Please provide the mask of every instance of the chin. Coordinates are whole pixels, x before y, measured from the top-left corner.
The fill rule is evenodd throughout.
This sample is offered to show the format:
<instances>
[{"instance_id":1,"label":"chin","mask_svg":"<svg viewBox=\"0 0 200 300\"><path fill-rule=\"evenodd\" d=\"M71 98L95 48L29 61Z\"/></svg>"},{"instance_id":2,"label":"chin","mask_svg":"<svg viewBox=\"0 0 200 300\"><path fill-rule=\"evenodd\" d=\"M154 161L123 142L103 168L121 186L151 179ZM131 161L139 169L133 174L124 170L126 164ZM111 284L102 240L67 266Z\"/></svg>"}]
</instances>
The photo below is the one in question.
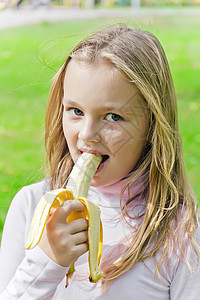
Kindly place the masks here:
<instances>
[{"instance_id":1,"label":"chin","mask_svg":"<svg viewBox=\"0 0 200 300\"><path fill-rule=\"evenodd\" d=\"M102 185L100 184L96 181L96 180L92 179L91 184L91 186L96 187L98 187Z\"/></svg>"},{"instance_id":2,"label":"chin","mask_svg":"<svg viewBox=\"0 0 200 300\"><path fill-rule=\"evenodd\" d=\"M93 178L91 182L91 186L96 187L102 187L107 185L111 183L108 183L108 184L103 181L102 183L102 181L95 178Z\"/></svg>"},{"instance_id":3,"label":"chin","mask_svg":"<svg viewBox=\"0 0 200 300\"><path fill-rule=\"evenodd\" d=\"M91 186L94 187L100 187L98 188L108 186L113 184L117 182L118 180L113 181L115 182L110 181L112 182L108 181L105 182L104 180L102 181L97 179L97 180L93 178L91 182Z\"/></svg>"}]
</instances>

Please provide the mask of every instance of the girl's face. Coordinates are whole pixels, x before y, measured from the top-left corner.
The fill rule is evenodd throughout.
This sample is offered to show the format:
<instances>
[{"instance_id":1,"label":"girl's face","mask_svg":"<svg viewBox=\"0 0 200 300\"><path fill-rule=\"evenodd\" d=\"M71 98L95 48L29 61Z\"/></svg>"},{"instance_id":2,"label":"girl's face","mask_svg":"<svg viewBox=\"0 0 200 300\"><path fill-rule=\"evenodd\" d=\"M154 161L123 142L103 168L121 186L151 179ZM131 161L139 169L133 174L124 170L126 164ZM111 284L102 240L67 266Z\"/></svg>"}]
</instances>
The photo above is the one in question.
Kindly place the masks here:
<instances>
[{"instance_id":1,"label":"girl's face","mask_svg":"<svg viewBox=\"0 0 200 300\"><path fill-rule=\"evenodd\" d=\"M101 164L94 176L91 184L94 186L102 186L109 185L118 181L126 176L134 167L141 155L145 144L145 140L148 130L148 122L147 107L138 90L134 84L129 82L122 73L115 68L111 63L105 61L89 63L72 59L68 64L64 80L63 119L63 127L64 133L71 156L75 163L82 152L102 153L104 163Z\"/></svg>"}]
</instances>

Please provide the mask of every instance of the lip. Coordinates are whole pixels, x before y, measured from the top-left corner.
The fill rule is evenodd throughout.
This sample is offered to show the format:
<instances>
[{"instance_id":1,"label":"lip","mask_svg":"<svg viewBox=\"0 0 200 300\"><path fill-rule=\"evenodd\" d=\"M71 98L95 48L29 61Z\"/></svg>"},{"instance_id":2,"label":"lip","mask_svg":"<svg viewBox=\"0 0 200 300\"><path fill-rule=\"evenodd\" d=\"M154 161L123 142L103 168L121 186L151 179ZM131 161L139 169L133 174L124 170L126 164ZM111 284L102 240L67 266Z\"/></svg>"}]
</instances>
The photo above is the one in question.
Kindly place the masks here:
<instances>
[{"instance_id":1,"label":"lip","mask_svg":"<svg viewBox=\"0 0 200 300\"><path fill-rule=\"evenodd\" d=\"M107 154L94 149L80 148L82 149L79 149L80 154L84 153L82 152L94 153L95 154L106 155L110 156Z\"/></svg>"}]
</instances>

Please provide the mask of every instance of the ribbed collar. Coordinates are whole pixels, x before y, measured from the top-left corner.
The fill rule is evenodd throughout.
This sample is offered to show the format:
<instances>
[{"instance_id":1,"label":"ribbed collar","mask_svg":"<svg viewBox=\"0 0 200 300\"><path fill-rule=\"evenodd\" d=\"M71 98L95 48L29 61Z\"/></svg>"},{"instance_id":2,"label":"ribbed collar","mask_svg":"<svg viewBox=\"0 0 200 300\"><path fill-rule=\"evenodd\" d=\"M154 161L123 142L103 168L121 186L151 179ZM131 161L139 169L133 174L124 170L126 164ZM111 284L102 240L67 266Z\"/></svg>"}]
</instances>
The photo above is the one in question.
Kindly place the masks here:
<instances>
[{"instance_id":1,"label":"ribbed collar","mask_svg":"<svg viewBox=\"0 0 200 300\"><path fill-rule=\"evenodd\" d=\"M122 188L123 188L126 182L126 180L134 173L131 173L123 179L113 184L105 186L99 187L91 187L91 190L95 192L95 191L103 196L104 196L104 201L106 197L106 202L110 202L110 206L113 207L120 207L120 201ZM136 177L136 178L129 186L125 191L122 197L122 205L126 203L128 200L144 190L147 184L146 176L142 175L144 176ZM146 200L142 194L141 195L137 197L127 206L128 213L128 215L130 211L133 217L138 217L144 215L146 208Z\"/></svg>"}]
</instances>

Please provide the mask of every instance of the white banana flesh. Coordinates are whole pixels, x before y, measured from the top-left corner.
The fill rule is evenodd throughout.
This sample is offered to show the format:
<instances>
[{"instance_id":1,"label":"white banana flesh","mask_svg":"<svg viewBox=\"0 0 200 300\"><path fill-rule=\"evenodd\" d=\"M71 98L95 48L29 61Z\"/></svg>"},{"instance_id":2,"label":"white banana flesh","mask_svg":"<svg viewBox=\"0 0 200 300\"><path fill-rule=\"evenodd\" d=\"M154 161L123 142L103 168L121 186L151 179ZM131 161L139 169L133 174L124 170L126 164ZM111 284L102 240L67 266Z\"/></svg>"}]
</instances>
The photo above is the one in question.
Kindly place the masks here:
<instances>
[{"instance_id":1,"label":"white banana flesh","mask_svg":"<svg viewBox=\"0 0 200 300\"><path fill-rule=\"evenodd\" d=\"M103 237L102 226L100 218L100 210L98 206L86 199L91 182L91 181L102 159L102 155L93 154L84 152L79 158L73 168L70 174L66 189L60 189L49 191L42 197L37 206L33 217L30 232L25 247L27 249L32 249L39 243L49 216L51 207L58 208L64 201L76 199L82 202L85 209L83 213L76 212L72 212L66 221L68 223L78 218L86 218L89 222L88 232L89 252L89 260L90 276L89 278L91 282L97 282L101 277L101 273L98 267L101 258L102 242ZM72 274L74 270L73 264L70 269Z\"/></svg>"},{"instance_id":2,"label":"white banana flesh","mask_svg":"<svg viewBox=\"0 0 200 300\"><path fill-rule=\"evenodd\" d=\"M102 159L101 155L84 152L79 158L73 168L70 174L66 189L72 192L74 196L74 198L82 197L87 198L89 188L93 177Z\"/></svg>"}]
</instances>

